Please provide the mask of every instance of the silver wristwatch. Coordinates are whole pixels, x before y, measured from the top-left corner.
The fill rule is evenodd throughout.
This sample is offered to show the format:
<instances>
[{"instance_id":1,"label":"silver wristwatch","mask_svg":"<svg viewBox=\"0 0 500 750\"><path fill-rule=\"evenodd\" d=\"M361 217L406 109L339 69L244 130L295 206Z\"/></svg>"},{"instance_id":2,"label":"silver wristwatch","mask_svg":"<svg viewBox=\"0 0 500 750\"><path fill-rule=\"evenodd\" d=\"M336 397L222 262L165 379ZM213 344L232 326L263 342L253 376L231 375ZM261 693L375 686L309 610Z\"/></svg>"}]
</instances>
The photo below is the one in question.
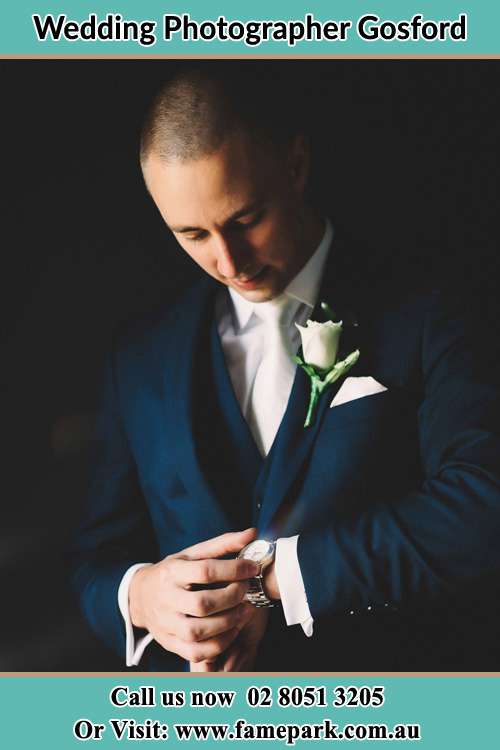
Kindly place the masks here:
<instances>
[{"instance_id":1,"label":"silver wristwatch","mask_svg":"<svg viewBox=\"0 0 500 750\"><path fill-rule=\"evenodd\" d=\"M246 600L257 607L271 607L276 606L277 602L268 598L263 587L263 575L266 568L274 561L275 557L276 543L263 540L255 540L247 545L238 553L237 557L254 561L260 565L260 570L258 574L249 580L249 588L245 596Z\"/></svg>"}]
</instances>

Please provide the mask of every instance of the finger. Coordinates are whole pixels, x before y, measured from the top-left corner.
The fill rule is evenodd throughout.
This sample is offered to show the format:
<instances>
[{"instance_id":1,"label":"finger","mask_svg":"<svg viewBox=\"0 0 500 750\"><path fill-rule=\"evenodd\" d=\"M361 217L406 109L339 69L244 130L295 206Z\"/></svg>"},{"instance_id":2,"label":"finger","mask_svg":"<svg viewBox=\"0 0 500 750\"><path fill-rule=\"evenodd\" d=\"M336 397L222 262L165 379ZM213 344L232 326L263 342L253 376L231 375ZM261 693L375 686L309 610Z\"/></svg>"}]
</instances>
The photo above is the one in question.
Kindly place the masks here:
<instances>
[{"instance_id":1,"label":"finger","mask_svg":"<svg viewBox=\"0 0 500 750\"><path fill-rule=\"evenodd\" d=\"M195 662L190 662L190 672L215 672L219 671L218 668L218 660L212 661L205 660L197 663Z\"/></svg>"},{"instance_id":2,"label":"finger","mask_svg":"<svg viewBox=\"0 0 500 750\"><path fill-rule=\"evenodd\" d=\"M200 643L188 643L177 637L170 634L161 635L159 639L160 644L167 650L175 653L190 662L197 663L205 661L215 661L219 655L226 650L237 636L239 632L236 628L212 639L209 639Z\"/></svg>"},{"instance_id":3,"label":"finger","mask_svg":"<svg viewBox=\"0 0 500 750\"><path fill-rule=\"evenodd\" d=\"M202 542L182 550L180 556L195 560L197 559L214 558L220 557L229 553L238 552L247 544L251 541L256 538L257 530L252 527L240 532L229 532Z\"/></svg>"},{"instance_id":4,"label":"finger","mask_svg":"<svg viewBox=\"0 0 500 750\"><path fill-rule=\"evenodd\" d=\"M243 649L238 651L238 652L231 671L239 672L244 671L254 671L254 668L256 656L256 651L252 650L251 651Z\"/></svg>"},{"instance_id":5,"label":"finger","mask_svg":"<svg viewBox=\"0 0 500 750\"><path fill-rule=\"evenodd\" d=\"M231 672L236 671L236 665L240 657L242 648L237 639L230 648L224 654L225 658L222 667L222 671L227 672Z\"/></svg>"},{"instance_id":6,"label":"finger","mask_svg":"<svg viewBox=\"0 0 500 750\"><path fill-rule=\"evenodd\" d=\"M225 651L223 655L218 661L221 662L219 671L229 672L248 671L253 671L256 655L256 649L249 649L247 645L241 641L241 638L237 638L229 648Z\"/></svg>"},{"instance_id":7,"label":"finger","mask_svg":"<svg viewBox=\"0 0 500 750\"><path fill-rule=\"evenodd\" d=\"M235 628L241 630L252 617L245 604L241 604L228 610L205 617L197 617L169 611L165 612L161 619L160 631L179 638L187 642L198 642L212 638Z\"/></svg>"},{"instance_id":8,"label":"finger","mask_svg":"<svg viewBox=\"0 0 500 750\"><path fill-rule=\"evenodd\" d=\"M170 568L172 577L176 584L184 587L195 584L224 583L247 579L259 573L259 565L253 561L241 559L225 560L212 559L194 560L188 560L177 558L170 561Z\"/></svg>"},{"instance_id":9,"label":"finger","mask_svg":"<svg viewBox=\"0 0 500 750\"><path fill-rule=\"evenodd\" d=\"M207 589L199 591L190 591L180 588L177 589L176 600L176 604L178 611L186 615L200 618L209 616L235 607L243 602L246 593L248 589L248 585L247 581L231 583L222 588L216 589Z\"/></svg>"},{"instance_id":10,"label":"finger","mask_svg":"<svg viewBox=\"0 0 500 750\"><path fill-rule=\"evenodd\" d=\"M252 614L244 604L241 604L236 607L207 617L199 617L187 616L180 613L176 613L173 619L165 623L166 630L172 634L177 636L188 642L198 642L212 638L234 628L240 629L251 619Z\"/></svg>"}]
</instances>

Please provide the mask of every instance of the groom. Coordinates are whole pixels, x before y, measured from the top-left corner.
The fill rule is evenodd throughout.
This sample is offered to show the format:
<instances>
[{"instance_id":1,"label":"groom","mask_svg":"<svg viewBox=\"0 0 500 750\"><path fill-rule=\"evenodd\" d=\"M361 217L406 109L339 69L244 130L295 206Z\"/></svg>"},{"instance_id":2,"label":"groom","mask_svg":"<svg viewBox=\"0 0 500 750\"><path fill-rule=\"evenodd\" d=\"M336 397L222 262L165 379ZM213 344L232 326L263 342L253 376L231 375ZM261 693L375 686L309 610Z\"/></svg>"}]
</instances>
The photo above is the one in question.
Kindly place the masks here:
<instances>
[{"instance_id":1,"label":"groom","mask_svg":"<svg viewBox=\"0 0 500 750\"><path fill-rule=\"evenodd\" d=\"M296 129L291 103L268 81L254 80L250 65L237 78L228 67L185 68L166 84L151 107L142 135L141 161L146 187L181 248L207 273L205 278L153 320L143 321L116 340L107 362L87 512L75 546L74 581L84 612L95 631L132 664L156 670L324 670L493 668L494 596L500 565L499 403L495 356L485 349L479 359L467 324L439 294L388 293L344 272L348 246L332 225L307 200L309 153L306 139ZM300 347L299 326L325 319L320 302L326 302L343 323L337 360L359 350L359 360L320 395L311 425L304 427L312 385L308 374L291 359ZM331 324L317 330L313 356L329 354L321 342ZM303 361L315 364L305 344L300 351ZM321 377L336 360L319 363Z\"/></svg>"}]
</instances>

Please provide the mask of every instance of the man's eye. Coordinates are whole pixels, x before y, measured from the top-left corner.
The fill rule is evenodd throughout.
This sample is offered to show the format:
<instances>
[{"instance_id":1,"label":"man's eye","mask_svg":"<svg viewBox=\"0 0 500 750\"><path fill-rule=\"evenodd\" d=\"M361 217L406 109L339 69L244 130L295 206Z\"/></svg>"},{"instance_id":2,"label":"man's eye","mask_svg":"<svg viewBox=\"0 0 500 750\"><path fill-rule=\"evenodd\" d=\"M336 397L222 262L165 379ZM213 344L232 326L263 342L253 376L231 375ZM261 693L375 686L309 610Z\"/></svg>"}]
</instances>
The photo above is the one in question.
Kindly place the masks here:
<instances>
[{"instance_id":1,"label":"man's eye","mask_svg":"<svg viewBox=\"0 0 500 750\"><path fill-rule=\"evenodd\" d=\"M206 238L207 234L206 232L201 232L194 235L184 235L185 239L196 242L201 241Z\"/></svg>"},{"instance_id":2,"label":"man's eye","mask_svg":"<svg viewBox=\"0 0 500 750\"><path fill-rule=\"evenodd\" d=\"M263 217L265 211L260 211L258 212L241 218L236 222L235 226L238 228L244 228L244 229L252 227L258 224Z\"/></svg>"}]
</instances>

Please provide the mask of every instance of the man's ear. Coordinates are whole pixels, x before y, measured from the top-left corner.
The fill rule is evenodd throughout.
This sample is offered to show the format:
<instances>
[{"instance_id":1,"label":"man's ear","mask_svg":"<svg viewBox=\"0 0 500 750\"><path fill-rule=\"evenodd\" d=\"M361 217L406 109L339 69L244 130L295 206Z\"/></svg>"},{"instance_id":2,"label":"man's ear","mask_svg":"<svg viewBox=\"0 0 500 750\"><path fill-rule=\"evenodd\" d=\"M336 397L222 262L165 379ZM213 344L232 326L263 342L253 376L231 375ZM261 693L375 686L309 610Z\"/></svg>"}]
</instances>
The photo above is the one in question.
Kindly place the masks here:
<instances>
[{"instance_id":1,"label":"man's ear","mask_svg":"<svg viewBox=\"0 0 500 750\"><path fill-rule=\"evenodd\" d=\"M297 134L291 141L288 152L288 168L290 177L295 191L299 194L303 194L305 190L309 176L310 162L310 153L309 142L307 138L304 134Z\"/></svg>"}]
</instances>

